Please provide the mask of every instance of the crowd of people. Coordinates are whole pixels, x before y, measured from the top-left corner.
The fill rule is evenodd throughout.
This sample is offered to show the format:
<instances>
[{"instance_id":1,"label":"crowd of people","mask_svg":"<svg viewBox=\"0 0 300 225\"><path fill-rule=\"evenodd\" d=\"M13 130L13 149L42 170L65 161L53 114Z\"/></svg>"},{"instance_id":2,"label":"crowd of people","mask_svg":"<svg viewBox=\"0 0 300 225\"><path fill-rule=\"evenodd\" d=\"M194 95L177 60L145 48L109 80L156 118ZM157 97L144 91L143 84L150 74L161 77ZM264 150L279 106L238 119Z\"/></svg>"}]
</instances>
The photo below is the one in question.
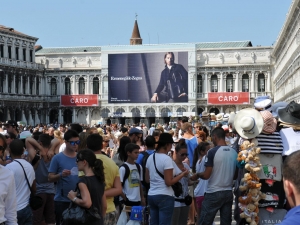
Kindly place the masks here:
<instances>
[{"instance_id":1,"label":"crowd of people","mask_svg":"<svg viewBox=\"0 0 300 225\"><path fill-rule=\"evenodd\" d=\"M237 159L239 151L239 135L235 133L234 124L225 125L218 124L211 130L204 124L200 122L190 122L188 117L183 117L178 120L175 130L168 125L152 124L149 128L142 124L127 126L114 124L99 126L84 126L76 123L44 126L40 125L33 127L22 127L15 121L6 121L0 129L0 224L15 225L65 224L63 216L70 206L70 203L86 209L95 208L100 216L92 221L84 224L115 225L122 219L120 216L126 207L145 206L148 210L143 211L145 219L142 224L161 225L187 225L198 224L209 225L213 224L216 214L220 212L221 225L228 225L232 223L233 183L238 177ZM300 177L298 177L300 154L297 150L284 161L283 171L285 194L294 217L299 219L300 191ZM37 196L42 200L42 204L37 208L32 205L32 196ZM299 224L299 220L293 219L294 223L283 224ZM244 224L248 222L237 221L237 224Z\"/></svg>"}]
</instances>

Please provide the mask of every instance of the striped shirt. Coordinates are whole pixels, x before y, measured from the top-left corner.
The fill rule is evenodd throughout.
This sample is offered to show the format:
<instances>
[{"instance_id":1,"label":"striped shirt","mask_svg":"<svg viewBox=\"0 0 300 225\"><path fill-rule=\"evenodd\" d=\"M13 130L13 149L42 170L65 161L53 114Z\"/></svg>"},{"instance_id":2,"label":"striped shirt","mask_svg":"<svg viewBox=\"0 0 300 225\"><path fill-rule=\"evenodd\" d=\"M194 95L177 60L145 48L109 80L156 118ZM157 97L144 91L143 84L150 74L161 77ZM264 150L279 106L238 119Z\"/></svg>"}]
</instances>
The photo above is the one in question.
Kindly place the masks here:
<instances>
[{"instance_id":1,"label":"striped shirt","mask_svg":"<svg viewBox=\"0 0 300 225\"><path fill-rule=\"evenodd\" d=\"M275 153L282 154L283 150L283 145L281 137L279 133L280 132L275 132L271 134L266 134L262 133L257 136L256 138L258 142L258 147L262 148L261 149L261 153Z\"/></svg>"}]
</instances>

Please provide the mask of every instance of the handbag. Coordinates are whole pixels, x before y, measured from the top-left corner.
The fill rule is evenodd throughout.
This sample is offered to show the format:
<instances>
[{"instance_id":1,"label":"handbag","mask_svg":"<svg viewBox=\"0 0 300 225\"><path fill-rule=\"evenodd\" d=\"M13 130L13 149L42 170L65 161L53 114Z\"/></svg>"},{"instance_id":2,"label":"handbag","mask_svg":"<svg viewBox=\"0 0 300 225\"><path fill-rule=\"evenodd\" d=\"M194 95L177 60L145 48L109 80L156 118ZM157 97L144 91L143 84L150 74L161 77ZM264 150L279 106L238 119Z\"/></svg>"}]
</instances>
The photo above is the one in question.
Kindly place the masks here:
<instances>
[{"instance_id":1,"label":"handbag","mask_svg":"<svg viewBox=\"0 0 300 225\"><path fill-rule=\"evenodd\" d=\"M176 183L171 186L174 192L174 194L177 198L178 197L183 193L182 184L179 182ZM154 164L156 171L163 180L164 180L164 175L161 174L158 170L156 166L155 153L153 155Z\"/></svg>"},{"instance_id":2,"label":"handbag","mask_svg":"<svg viewBox=\"0 0 300 225\"><path fill-rule=\"evenodd\" d=\"M39 209L43 204L43 199L39 196L34 195L32 192L31 187L28 180L25 170L23 166L19 161L15 160L14 161L18 163L19 163L23 170L27 183L31 193L29 201L29 204L32 209L35 210Z\"/></svg>"},{"instance_id":3,"label":"handbag","mask_svg":"<svg viewBox=\"0 0 300 225\"><path fill-rule=\"evenodd\" d=\"M69 206L66 210L63 211L62 216L62 224L65 225L81 223L87 223L92 222L98 220L102 219L101 218L100 214L98 213L98 209L94 206L92 205L89 209L78 206L77 204L72 201L71 202ZM81 196L79 191L78 184L75 190L75 192L78 191L77 197L79 197Z\"/></svg>"}]
</instances>

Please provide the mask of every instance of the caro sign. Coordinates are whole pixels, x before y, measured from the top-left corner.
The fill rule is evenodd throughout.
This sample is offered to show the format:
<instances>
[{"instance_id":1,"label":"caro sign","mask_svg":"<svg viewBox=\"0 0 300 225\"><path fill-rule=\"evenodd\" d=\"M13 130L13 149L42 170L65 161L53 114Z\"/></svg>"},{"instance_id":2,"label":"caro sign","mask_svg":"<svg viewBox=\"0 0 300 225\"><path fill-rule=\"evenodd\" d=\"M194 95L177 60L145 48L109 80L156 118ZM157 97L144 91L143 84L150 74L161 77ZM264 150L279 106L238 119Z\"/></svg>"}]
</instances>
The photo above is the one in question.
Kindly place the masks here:
<instances>
[{"instance_id":1,"label":"caro sign","mask_svg":"<svg viewBox=\"0 0 300 225\"><path fill-rule=\"evenodd\" d=\"M61 95L61 106L98 106L98 95L96 94L93 94L89 95Z\"/></svg>"},{"instance_id":2,"label":"caro sign","mask_svg":"<svg viewBox=\"0 0 300 225\"><path fill-rule=\"evenodd\" d=\"M208 101L207 103L211 105L227 105L246 104L250 104L250 99L249 92L215 92L211 93L208 93Z\"/></svg>"}]
</instances>

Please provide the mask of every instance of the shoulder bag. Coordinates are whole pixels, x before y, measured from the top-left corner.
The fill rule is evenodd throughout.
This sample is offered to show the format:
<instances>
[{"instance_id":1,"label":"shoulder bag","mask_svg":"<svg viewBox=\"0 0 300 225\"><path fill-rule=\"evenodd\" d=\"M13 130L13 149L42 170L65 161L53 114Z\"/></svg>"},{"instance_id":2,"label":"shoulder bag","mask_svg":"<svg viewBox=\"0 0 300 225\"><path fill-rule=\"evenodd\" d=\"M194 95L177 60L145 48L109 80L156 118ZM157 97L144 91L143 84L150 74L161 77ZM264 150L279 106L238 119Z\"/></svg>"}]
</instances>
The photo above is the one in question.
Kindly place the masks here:
<instances>
[{"instance_id":1,"label":"shoulder bag","mask_svg":"<svg viewBox=\"0 0 300 225\"><path fill-rule=\"evenodd\" d=\"M27 183L31 193L29 201L29 204L32 209L35 210L39 209L43 204L43 199L39 196L34 195L32 192L31 187L28 180L25 170L23 166L19 161L15 160L14 161L18 163L19 163L23 170Z\"/></svg>"},{"instance_id":2,"label":"shoulder bag","mask_svg":"<svg viewBox=\"0 0 300 225\"><path fill-rule=\"evenodd\" d=\"M176 183L171 186L174 192L174 194L177 198L178 197L183 193L182 184L179 182ZM163 180L164 180L164 175L161 174L158 170L156 166L155 153L153 155L154 164L156 171Z\"/></svg>"},{"instance_id":3,"label":"shoulder bag","mask_svg":"<svg viewBox=\"0 0 300 225\"><path fill-rule=\"evenodd\" d=\"M67 225L68 225L93 222L94 221L102 219L96 207L92 205L89 209L81 207L72 201L71 202L69 206L66 210L63 211L62 216L62 223L60 224ZM78 187L78 183L77 186L75 190L75 192L78 191L77 197L79 198L81 197L79 188Z\"/></svg>"}]
</instances>

